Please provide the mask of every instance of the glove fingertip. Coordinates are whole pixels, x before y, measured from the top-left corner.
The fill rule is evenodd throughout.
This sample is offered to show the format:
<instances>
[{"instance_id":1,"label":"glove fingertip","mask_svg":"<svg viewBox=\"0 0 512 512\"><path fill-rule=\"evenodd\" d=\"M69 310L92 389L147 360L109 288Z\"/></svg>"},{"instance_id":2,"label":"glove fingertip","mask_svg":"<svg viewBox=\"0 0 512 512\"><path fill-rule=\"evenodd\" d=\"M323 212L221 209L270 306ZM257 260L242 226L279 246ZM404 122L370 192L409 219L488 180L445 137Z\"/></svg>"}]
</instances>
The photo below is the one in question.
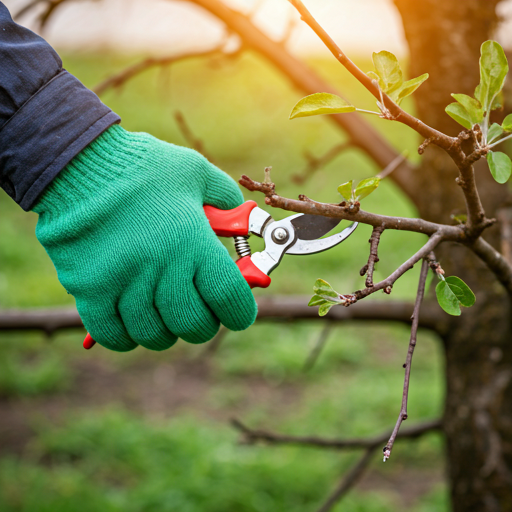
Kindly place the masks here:
<instances>
[{"instance_id":1,"label":"glove fingertip","mask_svg":"<svg viewBox=\"0 0 512 512\"><path fill-rule=\"evenodd\" d=\"M244 197L237 183L229 175L206 160L205 161L208 167L206 181L206 188L203 200L204 204L208 204L224 210L228 209L232 209L238 206L244 202Z\"/></svg>"}]
</instances>

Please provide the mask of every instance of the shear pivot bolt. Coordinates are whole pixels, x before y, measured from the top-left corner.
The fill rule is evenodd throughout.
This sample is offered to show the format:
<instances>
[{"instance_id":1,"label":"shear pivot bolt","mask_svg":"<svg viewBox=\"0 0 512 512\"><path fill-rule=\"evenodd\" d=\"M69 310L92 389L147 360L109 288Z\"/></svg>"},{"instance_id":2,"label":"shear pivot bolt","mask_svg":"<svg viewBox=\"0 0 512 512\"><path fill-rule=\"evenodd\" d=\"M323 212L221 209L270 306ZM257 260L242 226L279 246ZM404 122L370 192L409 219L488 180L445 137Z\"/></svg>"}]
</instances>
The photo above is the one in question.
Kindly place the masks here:
<instances>
[{"instance_id":1,"label":"shear pivot bolt","mask_svg":"<svg viewBox=\"0 0 512 512\"><path fill-rule=\"evenodd\" d=\"M273 241L278 244L284 244L289 238L289 234L287 230L283 228L278 228L273 231L272 236Z\"/></svg>"}]
</instances>

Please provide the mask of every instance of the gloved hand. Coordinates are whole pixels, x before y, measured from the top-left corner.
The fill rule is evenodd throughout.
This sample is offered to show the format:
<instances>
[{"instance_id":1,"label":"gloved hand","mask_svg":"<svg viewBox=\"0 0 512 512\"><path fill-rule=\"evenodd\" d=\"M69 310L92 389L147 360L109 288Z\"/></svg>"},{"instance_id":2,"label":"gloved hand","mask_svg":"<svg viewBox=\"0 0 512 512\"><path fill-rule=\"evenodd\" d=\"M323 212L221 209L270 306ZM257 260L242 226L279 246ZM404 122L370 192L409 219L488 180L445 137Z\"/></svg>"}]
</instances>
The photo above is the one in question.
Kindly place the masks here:
<instances>
[{"instance_id":1,"label":"gloved hand","mask_svg":"<svg viewBox=\"0 0 512 512\"><path fill-rule=\"evenodd\" d=\"M235 182L195 151L163 142L147 134L128 132L115 124L76 156L54 180L33 209L40 215L35 233L56 266L60 282L75 298L78 311L86 328L98 343L115 351L128 351L139 345L155 350L163 350L173 345L179 337L191 343L201 343L213 338L219 327L219 321L231 330L244 330L254 322L257 309L251 290L225 248L213 232L203 211L203 203L230 210L243 202L243 196Z\"/></svg>"}]
</instances>

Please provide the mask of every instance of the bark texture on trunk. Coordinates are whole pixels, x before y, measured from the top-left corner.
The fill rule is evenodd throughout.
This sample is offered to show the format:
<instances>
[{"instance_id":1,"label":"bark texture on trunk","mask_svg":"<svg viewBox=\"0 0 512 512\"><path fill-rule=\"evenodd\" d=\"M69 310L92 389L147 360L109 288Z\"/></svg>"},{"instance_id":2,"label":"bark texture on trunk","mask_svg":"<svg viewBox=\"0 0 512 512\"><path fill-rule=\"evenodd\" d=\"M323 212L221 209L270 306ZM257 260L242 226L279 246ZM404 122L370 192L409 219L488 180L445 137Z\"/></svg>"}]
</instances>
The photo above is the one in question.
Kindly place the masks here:
<instances>
[{"instance_id":1,"label":"bark texture on trunk","mask_svg":"<svg viewBox=\"0 0 512 512\"><path fill-rule=\"evenodd\" d=\"M446 400L444 422L447 442L449 479L454 512L512 512L512 350L511 303L505 292L478 260L462 247L445 244L437 250L437 255L448 275L457 275L469 284L477 294L477 303L459 317L452 317L450 330L443 338L446 360ZM462 130L443 110L452 100L450 93L472 94L479 81L479 50L482 42L492 37L497 22L496 7L500 0L394 0L401 15L410 51L410 76L416 76L427 71L431 77L415 94L418 117L433 127L453 135ZM411 176L417 195L413 198L423 218L438 222L449 222L452 214L464 213L464 203L462 194L455 182L457 170L446 155L430 146L425 152L420 169ZM476 171L478 185L488 218L496 217L499 209L510 204L508 187L495 184L485 162L479 162ZM495 225L484 237L499 250L500 244L500 228Z\"/></svg>"}]
</instances>

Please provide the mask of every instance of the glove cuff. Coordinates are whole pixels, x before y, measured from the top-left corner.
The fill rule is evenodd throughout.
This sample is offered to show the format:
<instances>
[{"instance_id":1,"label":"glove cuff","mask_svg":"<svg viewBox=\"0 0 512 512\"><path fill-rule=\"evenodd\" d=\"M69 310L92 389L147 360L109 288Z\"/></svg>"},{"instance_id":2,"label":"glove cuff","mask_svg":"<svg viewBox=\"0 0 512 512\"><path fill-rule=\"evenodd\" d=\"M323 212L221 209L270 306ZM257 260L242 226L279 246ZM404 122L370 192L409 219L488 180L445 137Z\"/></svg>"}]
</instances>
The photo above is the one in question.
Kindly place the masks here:
<instances>
[{"instance_id":1,"label":"glove cuff","mask_svg":"<svg viewBox=\"0 0 512 512\"><path fill-rule=\"evenodd\" d=\"M149 148L151 137L143 133L132 133L127 131L119 125L113 125L79 153L54 179L44 192L32 210L38 214L68 211L76 205L86 205L88 199L94 199L96 203L102 195L112 197L112 189L118 187L119 181L134 164L143 160Z\"/></svg>"}]
</instances>

